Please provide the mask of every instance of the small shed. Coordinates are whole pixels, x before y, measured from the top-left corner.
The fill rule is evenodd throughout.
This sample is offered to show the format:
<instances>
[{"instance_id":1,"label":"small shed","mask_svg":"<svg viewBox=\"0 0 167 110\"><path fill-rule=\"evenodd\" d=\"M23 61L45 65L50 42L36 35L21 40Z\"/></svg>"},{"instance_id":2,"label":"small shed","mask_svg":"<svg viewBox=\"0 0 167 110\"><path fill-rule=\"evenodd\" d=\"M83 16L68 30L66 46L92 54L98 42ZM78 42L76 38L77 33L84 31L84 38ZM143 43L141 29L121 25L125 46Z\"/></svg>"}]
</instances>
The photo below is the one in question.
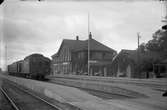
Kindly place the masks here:
<instances>
[{"instance_id":1,"label":"small shed","mask_svg":"<svg viewBox=\"0 0 167 110\"><path fill-rule=\"evenodd\" d=\"M162 60L160 63L153 64L153 71L156 75L156 77L167 77L167 59Z\"/></svg>"},{"instance_id":2,"label":"small shed","mask_svg":"<svg viewBox=\"0 0 167 110\"><path fill-rule=\"evenodd\" d=\"M137 64L137 54L136 50L128 50L122 49L119 53L119 54L114 57L112 63L112 70L113 76L120 77L129 77L129 78L133 77L137 77L136 75L137 71L136 70L137 66L136 62Z\"/></svg>"}]
</instances>

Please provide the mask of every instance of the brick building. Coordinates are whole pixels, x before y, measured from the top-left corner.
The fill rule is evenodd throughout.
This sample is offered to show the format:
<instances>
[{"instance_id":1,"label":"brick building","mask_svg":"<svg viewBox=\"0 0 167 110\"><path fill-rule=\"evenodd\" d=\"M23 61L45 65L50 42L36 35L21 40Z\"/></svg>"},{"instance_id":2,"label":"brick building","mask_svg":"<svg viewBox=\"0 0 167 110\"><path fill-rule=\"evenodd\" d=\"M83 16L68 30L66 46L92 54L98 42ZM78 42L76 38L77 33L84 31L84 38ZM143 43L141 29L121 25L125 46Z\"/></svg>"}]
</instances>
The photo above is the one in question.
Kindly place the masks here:
<instances>
[{"instance_id":1,"label":"brick building","mask_svg":"<svg viewBox=\"0 0 167 110\"><path fill-rule=\"evenodd\" d=\"M53 75L56 74L77 74L81 75L88 74L88 53L89 55L89 75L93 75L106 76L110 74L111 70L110 66L113 58L116 53L116 51L106 46L92 38L91 32L88 40L79 40L79 38L77 35L76 40L74 40L64 39L57 53L53 55L52 56L52 71ZM89 43L89 47L88 45ZM89 49L89 53L88 51Z\"/></svg>"}]
</instances>

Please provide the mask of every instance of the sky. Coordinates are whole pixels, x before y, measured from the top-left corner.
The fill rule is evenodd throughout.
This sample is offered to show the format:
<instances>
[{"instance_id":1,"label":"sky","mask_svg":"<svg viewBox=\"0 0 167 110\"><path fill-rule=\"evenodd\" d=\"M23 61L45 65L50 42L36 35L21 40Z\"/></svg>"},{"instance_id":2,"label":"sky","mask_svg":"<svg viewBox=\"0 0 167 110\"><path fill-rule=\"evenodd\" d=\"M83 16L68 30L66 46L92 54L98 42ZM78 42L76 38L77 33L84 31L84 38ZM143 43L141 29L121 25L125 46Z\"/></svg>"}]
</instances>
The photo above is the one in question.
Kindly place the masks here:
<instances>
[{"instance_id":1,"label":"sky","mask_svg":"<svg viewBox=\"0 0 167 110\"><path fill-rule=\"evenodd\" d=\"M1 63L0 67L5 68L5 60L8 60L6 63L9 64L15 61L23 59L27 56L33 53L40 53L47 57L51 58L51 56L57 52L63 39L75 39L78 34L80 40L86 40L88 37L88 12L89 14L90 31L92 32L93 38L118 52L122 49L137 49L137 32L140 32L141 38L139 43L146 42L152 38L152 34L162 26L161 20L163 13L162 7L162 3L154 1L147 2L141 1L131 1L125 2L121 1L117 2L118 1L109 2L107 1L103 2L85 1L87 2L80 1L78 2L74 1L54 2L53 0L40 2L34 2L33 0L29 2L25 1L25 2L17 0L6 0L0 7L0 26L1 46L0 50L1 54ZM7 58L5 59L5 45L6 43L6 53Z\"/></svg>"}]
</instances>

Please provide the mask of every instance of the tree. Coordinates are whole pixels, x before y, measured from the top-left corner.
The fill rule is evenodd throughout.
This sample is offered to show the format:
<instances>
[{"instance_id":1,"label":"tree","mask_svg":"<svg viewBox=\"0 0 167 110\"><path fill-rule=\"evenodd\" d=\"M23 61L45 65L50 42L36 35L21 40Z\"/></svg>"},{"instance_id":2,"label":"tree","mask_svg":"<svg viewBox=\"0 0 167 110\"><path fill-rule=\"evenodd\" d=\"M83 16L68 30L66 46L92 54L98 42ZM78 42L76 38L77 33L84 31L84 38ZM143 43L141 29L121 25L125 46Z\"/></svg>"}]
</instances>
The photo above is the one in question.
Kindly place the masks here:
<instances>
[{"instance_id":1,"label":"tree","mask_svg":"<svg viewBox=\"0 0 167 110\"><path fill-rule=\"evenodd\" d=\"M153 39L148 41L147 45L146 43L146 48L151 51L158 51L156 52L161 51L167 52L165 51L167 51L166 46L167 48L167 30L164 28L158 30L153 34L152 38L153 36Z\"/></svg>"},{"instance_id":2,"label":"tree","mask_svg":"<svg viewBox=\"0 0 167 110\"><path fill-rule=\"evenodd\" d=\"M152 39L148 41L145 45L143 44L142 43L139 47L139 52L141 59L140 57L140 62L141 62L139 66L142 73L143 72L149 72L153 71L153 64L157 64L161 62L163 59L167 58L167 27L166 25L161 27L163 28L161 29L159 29L153 34ZM159 73L157 72L157 68L154 68L154 73L155 71L156 76L159 76Z\"/></svg>"},{"instance_id":3,"label":"tree","mask_svg":"<svg viewBox=\"0 0 167 110\"><path fill-rule=\"evenodd\" d=\"M144 43L142 43L140 44L138 49L140 53L145 53L146 51L146 44Z\"/></svg>"}]
</instances>

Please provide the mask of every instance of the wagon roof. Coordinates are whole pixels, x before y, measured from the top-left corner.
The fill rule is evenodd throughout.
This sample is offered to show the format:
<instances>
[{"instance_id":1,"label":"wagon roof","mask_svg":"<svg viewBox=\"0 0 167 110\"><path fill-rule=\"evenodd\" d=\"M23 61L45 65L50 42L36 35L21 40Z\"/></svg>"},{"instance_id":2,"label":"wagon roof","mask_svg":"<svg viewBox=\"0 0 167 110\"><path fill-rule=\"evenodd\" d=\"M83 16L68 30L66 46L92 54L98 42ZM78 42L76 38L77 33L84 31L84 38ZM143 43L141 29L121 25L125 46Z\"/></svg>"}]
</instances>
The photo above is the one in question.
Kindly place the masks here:
<instances>
[{"instance_id":1,"label":"wagon roof","mask_svg":"<svg viewBox=\"0 0 167 110\"><path fill-rule=\"evenodd\" d=\"M50 59L42 55L42 54L41 54L36 53L32 54L24 58L24 60L27 59L34 57L42 57L46 60L50 61Z\"/></svg>"}]
</instances>

